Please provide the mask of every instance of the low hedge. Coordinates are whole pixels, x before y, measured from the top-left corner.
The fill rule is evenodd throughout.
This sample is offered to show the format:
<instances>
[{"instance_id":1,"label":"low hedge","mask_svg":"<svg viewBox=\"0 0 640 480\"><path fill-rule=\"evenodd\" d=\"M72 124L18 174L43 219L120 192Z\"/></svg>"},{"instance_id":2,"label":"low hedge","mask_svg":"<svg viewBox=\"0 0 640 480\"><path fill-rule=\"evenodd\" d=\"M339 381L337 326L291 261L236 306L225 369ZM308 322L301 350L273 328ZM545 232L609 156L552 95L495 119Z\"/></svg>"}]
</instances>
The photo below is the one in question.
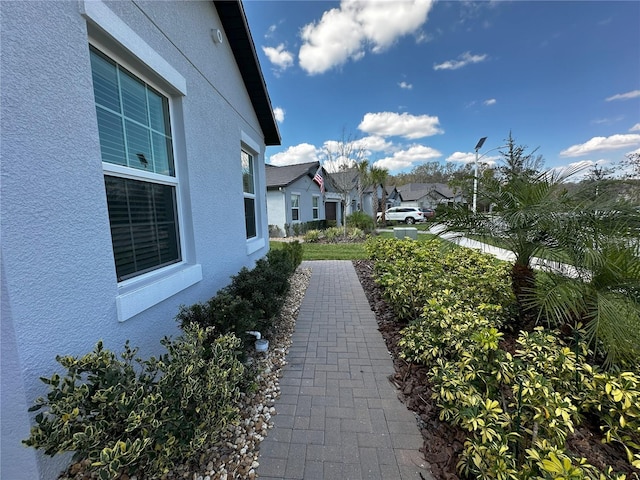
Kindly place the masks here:
<instances>
[{"instance_id":1,"label":"low hedge","mask_svg":"<svg viewBox=\"0 0 640 480\"><path fill-rule=\"evenodd\" d=\"M387 300L399 316L409 322L399 343L406 360L431 367L430 374L434 399L438 406L440 418L469 431L458 465L460 471L466 478L489 479L622 479L626 477L609 467L601 471L567 449L567 439L587 415L598 420L605 441L621 444L632 467L640 469L640 376L638 372L602 371L587 361L590 354L585 339L587 334L577 325L569 339L542 327L516 335L516 348L504 349L501 327L514 308L507 266L467 249L456 248L443 251L434 244L424 244L409 240L377 239L368 243L367 250L375 262L374 272Z\"/></svg>"},{"instance_id":2,"label":"low hedge","mask_svg":"<svg viewBox=\"0 0 640 480\"><path fill-rule=\"evenodd\" d=\"M190 325L176 341L166 337L162 342L168 351L165 355L144 360L137 357L136 351L127 344L120 358L99 343L92 352L81 357L65 356L55 358L67 373L40 379L50 387L46 398L39 398L29 411L39 411L25 445L44 450L49 456L73 451L75 461L88 460L100 479L114 479L124 472L130 475L144 473L145 478L159 478L174 466L174 461L195 458L203 445L217 440L227 424L236 418L240 383L245 369L234 353L240 340L231 334L214 337L213 329L204 330Z\"/></svg>"},{"instance_id":3,"label":"low hedge","mask_svg":"<svg viewBox=\"0 0 640 480\"><path fill-rule=\"evenodd\" d=\"M123 473L159 479L174 466L174 462L198 457L203 446L217 441L227 425L236 419L240 389L245 383L241 341L247 330L267 329L280 310L289 288L289 279L302 260L302 246L296 242L270 252L251 270L244 268L232 278L232 282L209 301L182 308L177 316L184 333L175 340L165 337L161 342L168 352L157 358L141 359L127 341L121 356L106 350L100 341L92 352L81 357L61 356L55 358L67 372L40 379L50 387L47 396L38 399L30 410L36 412L35 424L24 444L39 449L52 456L60 453L74 452L74 460L89 460L90 470L103 479L114 479Z\"/></svg>"}]
</instances>

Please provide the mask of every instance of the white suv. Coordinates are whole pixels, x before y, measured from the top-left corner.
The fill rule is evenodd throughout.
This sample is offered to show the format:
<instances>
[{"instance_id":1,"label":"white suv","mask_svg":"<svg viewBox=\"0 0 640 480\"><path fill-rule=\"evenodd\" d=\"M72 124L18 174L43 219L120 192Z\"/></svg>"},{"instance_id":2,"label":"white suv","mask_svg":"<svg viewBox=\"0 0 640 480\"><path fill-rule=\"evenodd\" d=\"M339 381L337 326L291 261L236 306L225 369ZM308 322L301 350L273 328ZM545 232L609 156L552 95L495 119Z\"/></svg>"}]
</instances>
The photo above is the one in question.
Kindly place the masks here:
<instances>
[{"instance_id":1,"label":"white suv","mask_svg":"<svg viewBox=\"0 0 640 480\"><path fill-rule=\"evenodd\" d=\"M402 222L408 224L413 224L417 222L423 222L426 220L425 215L420 208L414 207L391 207L385 213L385 220ZM382 212L379 212L377 216L377 221L380 222L382 218Z\"/></svg>"}]
</instances>

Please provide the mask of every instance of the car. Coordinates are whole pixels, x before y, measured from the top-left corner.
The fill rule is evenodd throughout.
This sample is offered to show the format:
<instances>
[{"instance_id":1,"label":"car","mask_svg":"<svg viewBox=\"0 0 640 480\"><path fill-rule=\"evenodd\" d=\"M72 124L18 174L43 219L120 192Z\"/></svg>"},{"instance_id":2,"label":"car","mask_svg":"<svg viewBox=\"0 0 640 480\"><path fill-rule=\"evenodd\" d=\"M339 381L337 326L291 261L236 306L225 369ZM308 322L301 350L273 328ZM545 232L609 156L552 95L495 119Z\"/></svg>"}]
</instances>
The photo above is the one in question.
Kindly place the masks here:
<instances>
[{"instance_id":1,"label":"car","mask_svg":"<svg viewBox=\"0 0 640 480\"><path fill-rule=\"evenodd\" d=\"M430 208L421 208L422 213L423 212L425 219L427 219L434 218L436 214L435 210Z\"/></svg>"},{"instance_id":2,"label":"car","mask_svg":"<svg viewBox=\"0 0 640 480\"><path fill-rule=\"evenodd\" d=\"M413 224L417 222L423 222L426 220L423 212L417 207L392 207L385 211L385 221L393 221L402 222L408 224ZM377 221L380 222L382 218L382 213L380 212L377 216Z\"/></svg>"}]
</instances>

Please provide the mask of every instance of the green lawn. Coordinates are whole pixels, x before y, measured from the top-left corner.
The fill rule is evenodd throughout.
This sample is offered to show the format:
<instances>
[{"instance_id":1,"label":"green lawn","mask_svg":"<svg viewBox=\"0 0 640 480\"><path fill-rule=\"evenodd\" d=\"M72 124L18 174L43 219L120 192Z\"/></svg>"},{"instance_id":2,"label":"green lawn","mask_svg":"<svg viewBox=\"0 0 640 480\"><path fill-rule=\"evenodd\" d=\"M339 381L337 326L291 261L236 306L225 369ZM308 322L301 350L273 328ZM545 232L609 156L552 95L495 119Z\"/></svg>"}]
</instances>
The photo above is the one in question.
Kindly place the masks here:
<instances>
[{"instance_id":1,"label":"green lawn","mask_svg":"<svg viewBox=\"0 0 640 480\"><path fill-rule=\"evenodd\" d=\"M358 260L367 258L364 248L364 242L360 243L343 243L331 244L309 243L303 243L303 260ZM417 241L427 241L434 238L434 235L424 234L420 234ZM275 249L282 248L283 243L278 241L270 241L270 248ZM385 238L393 238L393 232L382 232L378 235Z\"/></svg>"}]
</instances>

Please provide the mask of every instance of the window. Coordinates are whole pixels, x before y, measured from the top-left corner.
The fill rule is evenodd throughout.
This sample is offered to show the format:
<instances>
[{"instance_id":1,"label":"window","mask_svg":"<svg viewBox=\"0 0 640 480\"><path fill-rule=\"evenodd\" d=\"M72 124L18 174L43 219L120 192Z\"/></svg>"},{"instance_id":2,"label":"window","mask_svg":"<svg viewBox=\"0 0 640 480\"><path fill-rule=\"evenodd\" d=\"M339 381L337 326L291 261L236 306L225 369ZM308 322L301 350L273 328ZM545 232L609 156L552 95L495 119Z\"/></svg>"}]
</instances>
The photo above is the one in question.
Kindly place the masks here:
<instances>
[{"instance_id":1,"label":"window","mask_svg":"<svg viewBox=\"0 0 640 480\"><path fill-rule=\"evenodd\" d=\"M256 214L256 204L254 166L254 160L253 156L244 150L241 150L241 154L243 181L244 202L246 233L246 239L257 237Z\"/></svg>"},{"instance_id":2,"label":"window","mask_svg":"<svg viewBox=\"0 0 640 480\"><path fill-rule=\"evenodd\" d=\"M299 212L300 195L298 194L292 194L291 197L291 207L292 221L300 221Z\"/></svg>"},{"instance_id":3,"label":"window","mask_svg":"<svg viewBox=\"0 0 640 480\"><path fill-rule=\"evenodd\" d=\"M178 181L175 172L169 110L169 99L144 81L91 45L90 52L100 146L104 173L112 241L118 281L122 281L182 260L178 217L177 196Z\"/></svg>"},{"instance_id":4,"label":"window","mask_svg":"<svg viewBox=\"0 0 640 480\"><path fill-rule=\"evenodd\" d=\"M319 219L319 196L313 196L312 199L312 218L315 220Z\"/></svg>"}]
</instances>

